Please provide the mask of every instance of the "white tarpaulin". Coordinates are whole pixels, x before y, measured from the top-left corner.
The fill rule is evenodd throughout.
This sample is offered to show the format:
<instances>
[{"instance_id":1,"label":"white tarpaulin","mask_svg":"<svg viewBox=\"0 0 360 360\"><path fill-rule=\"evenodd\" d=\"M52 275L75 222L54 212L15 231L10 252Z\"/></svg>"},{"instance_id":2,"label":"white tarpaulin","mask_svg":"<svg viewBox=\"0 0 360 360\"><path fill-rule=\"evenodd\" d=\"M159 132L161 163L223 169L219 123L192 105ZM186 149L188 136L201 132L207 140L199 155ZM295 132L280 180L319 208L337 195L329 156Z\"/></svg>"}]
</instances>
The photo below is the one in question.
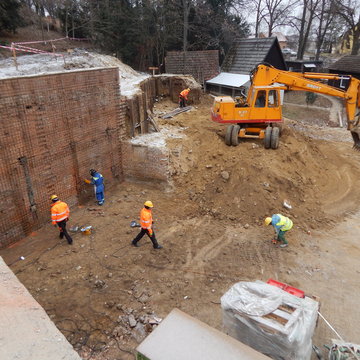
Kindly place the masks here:
<instances>
[{"instance_id":1,"label":"white tarpaulin","mask_svg":"<svg viewBox=\"0 0 360 360\"><path fill-rule=\"evenodd\" d=\"M318 302L308 297L300 298L290 294L279 288L259 281L254 282L240 282L233 285L221 298L221 305L223 312L223 320L226 333L273 359L280 360L289 359L304 360L310 360L312 352L312 337L315 327L317 318Z\"/></svg>"}]
</instances>

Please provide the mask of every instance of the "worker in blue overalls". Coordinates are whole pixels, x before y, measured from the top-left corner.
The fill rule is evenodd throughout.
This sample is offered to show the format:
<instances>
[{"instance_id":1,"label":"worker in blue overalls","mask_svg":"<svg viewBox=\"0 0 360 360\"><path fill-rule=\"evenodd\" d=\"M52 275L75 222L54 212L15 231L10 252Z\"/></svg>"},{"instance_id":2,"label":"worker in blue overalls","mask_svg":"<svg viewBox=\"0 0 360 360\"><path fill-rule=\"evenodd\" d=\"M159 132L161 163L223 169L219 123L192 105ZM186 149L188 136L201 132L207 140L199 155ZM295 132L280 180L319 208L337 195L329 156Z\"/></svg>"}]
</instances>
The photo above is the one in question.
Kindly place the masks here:
<instances>
[{"instance_id":1,"label":"worker in blue overalls","mask_svg":"<svg viewBox=\"0 0 360 360\"><path fill-rule=\"evenodd\" d=\"M102 175L94 169L90 169L90 174L92 178L91 180L85 179L85 182L89 184L93 184L97 201L100 206L104 204L104 179Z\"/></svg>"}]
</instances>

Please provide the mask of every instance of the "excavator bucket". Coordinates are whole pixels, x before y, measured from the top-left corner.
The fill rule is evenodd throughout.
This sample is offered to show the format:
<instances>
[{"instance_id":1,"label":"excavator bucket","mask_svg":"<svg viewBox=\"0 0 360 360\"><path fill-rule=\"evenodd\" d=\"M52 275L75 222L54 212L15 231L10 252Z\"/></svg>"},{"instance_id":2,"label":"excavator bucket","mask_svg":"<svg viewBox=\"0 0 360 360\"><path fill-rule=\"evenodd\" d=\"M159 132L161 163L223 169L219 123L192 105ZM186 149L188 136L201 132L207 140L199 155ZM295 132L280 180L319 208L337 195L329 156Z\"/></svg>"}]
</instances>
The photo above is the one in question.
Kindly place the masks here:
<instances>
[{"instance_id":1,"label":"excavator bucket","mask_svg":"<svg viewBox=\"0 0 360 360\"><path fill-rule=\"evenodd\" d=\"M357 113L354 120L352 121L348 121L348 131L349 129L353 138L354 144L353 146L355 148L353 149L360 150L360 112L358 113Z\"/></svg>"},{"instance_id":2,"label":"excavator bucket","mask_svg":"<svg viewBox=\"0 0 360 360\"><path fill-rule=\"evenodd\" d=\"M351 131L352 138L353 136L354 146L353 144L354 149L359 150L360 152L360 137L359 132L360 134L360 129L359 129L356 131L355 132L353 128Z\"/></svg>"}]
</instances>

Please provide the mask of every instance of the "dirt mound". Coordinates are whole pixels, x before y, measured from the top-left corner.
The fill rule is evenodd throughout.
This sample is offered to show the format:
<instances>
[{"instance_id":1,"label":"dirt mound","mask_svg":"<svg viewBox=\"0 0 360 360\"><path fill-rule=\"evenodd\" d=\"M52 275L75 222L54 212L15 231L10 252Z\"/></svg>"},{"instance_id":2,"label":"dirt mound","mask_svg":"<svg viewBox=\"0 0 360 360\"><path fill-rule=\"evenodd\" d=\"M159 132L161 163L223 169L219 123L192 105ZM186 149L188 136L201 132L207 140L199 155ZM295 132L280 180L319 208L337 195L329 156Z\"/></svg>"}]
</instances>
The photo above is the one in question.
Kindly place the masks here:
<instances>
[{"instance_id":1,"label":"dirt mound","mask_svg":"<svg viewBox=\"0 0 360 360\"><path fill-rule=\"evenodd\" d=\"M184 189L184 196L188 198L188 207L190 212L209 215L220 220L233 220L242 224L255 223L262 224L264 217L279 212L296 219L296 225L303 229L314 228L320 224L328 223L345 214L338 210L335 215L329 205L333 200L338 206L350 192L354 196L347 204L347 212L360 198L357 188L360 169L347 164L348 160L359 161L359 154L353 151L350 143L331 144L316 141L303 134L294 131L293 127L285 126L281 138L279 150L265 150L261 141L257 140L251 141L245 140L237 147L226 146L224 142L225 125L213 123L209 120L209 110L199 110L199 109L168 121L167 124L186 127L187 139L175 140L170 141L170 146L173 150L173 161L175 169L174 177L177 190ZM203 100L210 108L212 101L210 97ZM284 207L284 200L291 204L291 210ZM338 183L337 196L334 196L333 187ZM334 198L338 198L338 205Z\"/></svg>"}]
</instances>

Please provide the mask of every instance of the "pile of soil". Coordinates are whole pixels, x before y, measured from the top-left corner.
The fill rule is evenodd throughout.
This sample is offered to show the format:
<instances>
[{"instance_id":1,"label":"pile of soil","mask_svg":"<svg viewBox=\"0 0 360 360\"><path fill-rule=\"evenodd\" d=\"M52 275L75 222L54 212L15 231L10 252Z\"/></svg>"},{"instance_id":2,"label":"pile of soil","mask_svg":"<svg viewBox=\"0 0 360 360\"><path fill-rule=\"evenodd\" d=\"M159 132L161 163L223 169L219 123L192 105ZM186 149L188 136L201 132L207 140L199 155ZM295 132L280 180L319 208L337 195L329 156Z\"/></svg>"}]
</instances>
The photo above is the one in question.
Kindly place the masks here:
<instances>
[{"instance_id":1,"label":"pile of soil","mask_svg":"<svg viewBox=\"0 0 360 360\"><path fill-rule=\"evenodd\" d=\"M329 144L313 140L307 136L294 130L292 126L287 126L287 120L282 133L279 150L265 150L261 140L245 140L237 147L228 147L224 143L226 125L209 122L209 110L201 111L197 110L167 121L167 125L186 127L186 139L177 139L170 141L170 148L175 150L173 161L176 172L173 177L178 191L188 198L187 203L196 206L195 212L199 211L203 215L209 215L216 219L235 221L240 224L253 223L262 224L264 217L272 213L281 212L296 219L297 226L303 229L314 228L321 224L329 223L346 214L337 211L335 215L327 206L333 195L333 190L337 183L343 183L347 191L348 183L356 182L359 174L357 167L348 172L349 167L344 160L349 158L349 153L355 160L358 154L353 152L350 143L338 145L338 150L332 150L331 159L329 155ZM212 99L204 97L202 106L210 107ZM351 197L349 205L357 209L357 201ZM291 212L283 206L284 201L292 205ZM360 195L356 192L357 200ZM191 209L190 205L184 207Z\"/></svg>"}]
</instances>

